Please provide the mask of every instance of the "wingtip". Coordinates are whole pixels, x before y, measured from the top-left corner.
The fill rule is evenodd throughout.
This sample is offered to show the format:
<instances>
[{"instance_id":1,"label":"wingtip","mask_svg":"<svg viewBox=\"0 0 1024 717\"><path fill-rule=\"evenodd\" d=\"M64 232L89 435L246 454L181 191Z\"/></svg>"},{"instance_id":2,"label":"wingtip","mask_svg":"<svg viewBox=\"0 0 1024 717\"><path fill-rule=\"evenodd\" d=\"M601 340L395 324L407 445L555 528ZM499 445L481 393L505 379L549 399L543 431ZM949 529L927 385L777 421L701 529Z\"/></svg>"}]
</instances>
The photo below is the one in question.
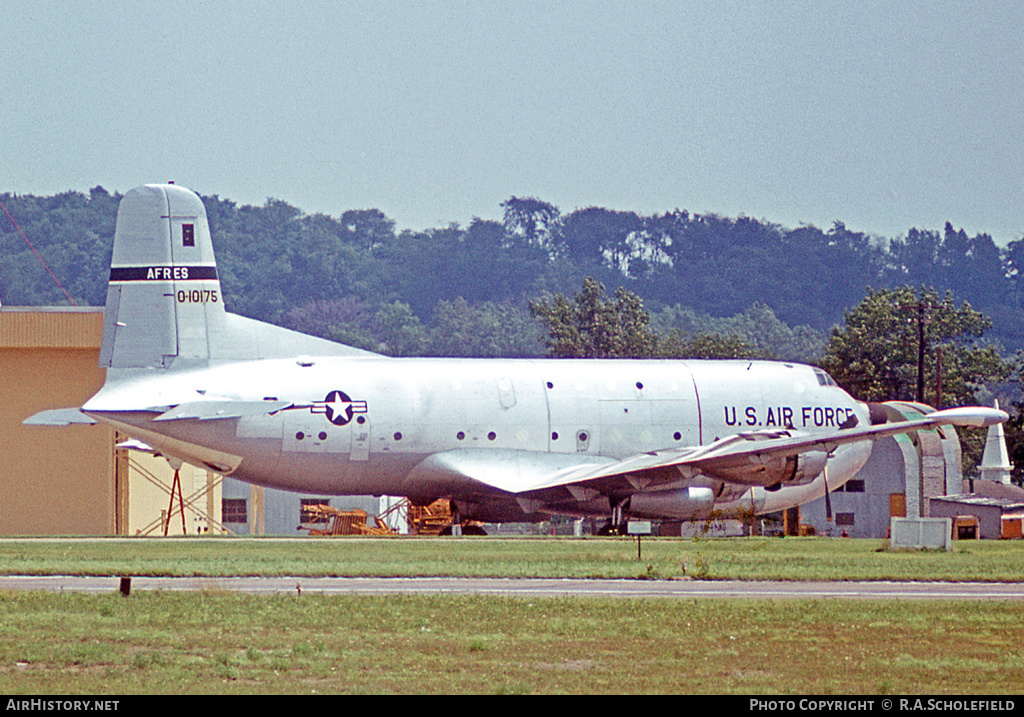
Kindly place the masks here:
<instances>
[{"instance_id":1,"label":"wingtip","mask_svg":"<svg viewBox=\"0 0 1024 717\"><path fill-rule=\"evenodd\" d=\"M929 414L928 418L936 422L967 427L986 427L1005 422L1009 419L1009 414L1001 409L978 406L969 406L942 410Z\"/></svg>"}]
</instances>

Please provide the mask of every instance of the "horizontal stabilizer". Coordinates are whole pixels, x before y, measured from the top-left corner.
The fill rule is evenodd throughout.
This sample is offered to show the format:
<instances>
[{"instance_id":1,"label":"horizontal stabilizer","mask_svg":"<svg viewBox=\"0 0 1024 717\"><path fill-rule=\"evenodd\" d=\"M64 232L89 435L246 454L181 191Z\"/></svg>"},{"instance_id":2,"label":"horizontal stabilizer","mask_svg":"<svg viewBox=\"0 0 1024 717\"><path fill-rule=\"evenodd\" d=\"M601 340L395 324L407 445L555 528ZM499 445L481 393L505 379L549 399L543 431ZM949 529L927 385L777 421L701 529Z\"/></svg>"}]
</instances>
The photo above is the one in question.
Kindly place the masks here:
<instances>
[{"instance_id":1,"label":"horizontal stabilizer","mask_svg":"<svg viewBox=\"0 0 1024 717\"><path fill-rule=\"evenodd\" d=\"M236 418L271 414L293 405L288 401L277 400L251 401L237 401L227 399L217 400L199 401L181 404L157 416L154 420L159 421L182 420L188 419L207 420Z\"/></svg>"},{"instance_id":2,"label":"horizontal stabilizer","mask_svg":"<svg viewBox=\"0 0 1024 717\"><path fill-rule=\"evenodd\" d=\"M158 455L157 451L147 444L134 439L131 439L120 442L115 446L119 449L125 449Z\"/></svg>"},{"instance_id":3,"label":"horizontal stabilizer","mask_svg":"<svg viewBox=\"0 0 1024 717\"><path fill-rule=\"evenodd\" d=\"M94 425L98 422L86 415L77 408L65 408L48 410L37 413L23 421L23 425L50 426L63 426L79 424L86 425Z\"/></svg>"}]
</instances>

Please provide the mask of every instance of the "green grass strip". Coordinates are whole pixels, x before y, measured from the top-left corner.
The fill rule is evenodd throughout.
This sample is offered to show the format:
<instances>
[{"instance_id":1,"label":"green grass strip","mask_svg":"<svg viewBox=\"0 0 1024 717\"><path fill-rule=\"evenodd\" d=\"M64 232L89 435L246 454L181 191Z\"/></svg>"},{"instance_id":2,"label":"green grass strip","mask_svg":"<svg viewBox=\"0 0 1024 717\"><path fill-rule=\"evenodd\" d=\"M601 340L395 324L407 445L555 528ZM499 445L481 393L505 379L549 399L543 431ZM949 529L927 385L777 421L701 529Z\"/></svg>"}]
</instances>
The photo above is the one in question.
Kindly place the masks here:
<instances>
[{"instance_id":1,"label":"green grass strip","mask_svg":"<svg viewBox=\"0 0 1024 717\"><path fill-rule=\"evenodd\" d=\"M1024 580L1024 541L955 541L953 551L889 550L885 541L829 538L752 538L711 540L643 538L641 560L637 559L637 545L631 538L389 538L269 539L220 538L34 539L0 539L0 574L182 576L423 576L625 578L672 579L679 578L759 580L895 580L1017 582Z\"/></svg>"},{"instance_id":2,"label":"green grass strip","mask_svg":"<svg viewBox=\"0 0 1024 717\"><path fill-rule=\"evenodd\" d=\"M1024 680L1024 604L1012 602L691 600L527 599L437 596L252 596L210 592L138 593L131 596L0 592L0 694L418 693L633 693L848 694L1019 693Z\"/></svg>"}]
</instances>

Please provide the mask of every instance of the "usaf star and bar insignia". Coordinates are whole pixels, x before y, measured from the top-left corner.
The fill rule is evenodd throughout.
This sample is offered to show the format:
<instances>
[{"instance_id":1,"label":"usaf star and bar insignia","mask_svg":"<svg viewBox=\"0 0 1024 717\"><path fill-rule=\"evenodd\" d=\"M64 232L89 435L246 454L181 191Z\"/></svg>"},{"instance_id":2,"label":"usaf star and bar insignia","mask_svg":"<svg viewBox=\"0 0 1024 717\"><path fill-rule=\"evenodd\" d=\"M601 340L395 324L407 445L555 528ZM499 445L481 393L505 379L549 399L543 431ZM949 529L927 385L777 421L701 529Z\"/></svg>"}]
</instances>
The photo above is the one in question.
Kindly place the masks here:
<instances>
[{"instance_id":1,"label":"usaf star and bar insignia","mask_svg":"<svg viewBox=\"0 0 1024 717\"><path fill-rule=\"evenodd\" d=\"M345 393L339 390L334 390L327 394L323 401L315 401L310 407L311 412L317 414L324 414L331 423L338 426L343 426L350 422L356 414L367 414L367 401L353 400Z\"/></svg>"}]
</instances>

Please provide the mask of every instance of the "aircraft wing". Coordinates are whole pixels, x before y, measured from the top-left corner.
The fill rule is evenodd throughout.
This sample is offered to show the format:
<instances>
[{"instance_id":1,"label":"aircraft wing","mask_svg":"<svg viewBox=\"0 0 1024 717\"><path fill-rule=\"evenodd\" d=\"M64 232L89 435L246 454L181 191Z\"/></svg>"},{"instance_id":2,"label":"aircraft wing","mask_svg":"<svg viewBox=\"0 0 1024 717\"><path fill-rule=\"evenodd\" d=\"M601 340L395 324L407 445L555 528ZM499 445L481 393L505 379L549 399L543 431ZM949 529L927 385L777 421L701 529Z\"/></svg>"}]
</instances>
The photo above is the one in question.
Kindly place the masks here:
<instances>
[{"instance_id":1,"label":"aircraft wing","mask_svg":"<svg viewBox=\"0 0 1024 717\"><path fill-rule=\"evenodd\" d=\"M919 419L858 428L839 429L830 433L806 434L788 430L761 431L735 434L703 447L641 454L598 469L585 467L561 476L552 477L546 484L535 486L534 490L574 483L629 476L649 481L662 477L677 478L678 474L703 474L719 478L728 482L752 486L773 484L770 468L780 460L811 452L830 454L841 445L946 425L982 427L1008 420L1008 413L992 408L973 407L936 411ZM665 476L667 469L675 469L676 475Z\"/></svg>"},{"instance_id":2,"label":"aircraft wing","mask_svg":"<svg viewBox=\"0 0 1024 717\"><path fill-rule=\"evenodd\" d=\"M667 487L681 479L701 475L744 486L768 486L780 482L780 476L789 477L798 466L792 461L799 456L806 458L815 476L824 466L824 460L841 445L946 425L982 427L1005 421L1009 415L995 408L971 407L935 411L918 419L811 434L787 430L769 430L735 434L705 446L643 453L618 461L589 462L566 465L548 464L548 471L501 469L485 455L459 456L459 450L438 459L448 470L503 491L528 498L551 499L569 493L577 498L586 493L628 493ZM560 460L568 462L575 456L562 456Z\"/></svg>"},{"instance_id":3,"label":"aircraft wing","mask_svg":"<svg viewBox=\"0 0 1024 717\"><path fill-rule=\"evenodd\" d=\"M154 448L143 442L133 439L129 439L116 444L117 449L128 449L155 455L161 455Z\"/></svg>"}]
</instances>

